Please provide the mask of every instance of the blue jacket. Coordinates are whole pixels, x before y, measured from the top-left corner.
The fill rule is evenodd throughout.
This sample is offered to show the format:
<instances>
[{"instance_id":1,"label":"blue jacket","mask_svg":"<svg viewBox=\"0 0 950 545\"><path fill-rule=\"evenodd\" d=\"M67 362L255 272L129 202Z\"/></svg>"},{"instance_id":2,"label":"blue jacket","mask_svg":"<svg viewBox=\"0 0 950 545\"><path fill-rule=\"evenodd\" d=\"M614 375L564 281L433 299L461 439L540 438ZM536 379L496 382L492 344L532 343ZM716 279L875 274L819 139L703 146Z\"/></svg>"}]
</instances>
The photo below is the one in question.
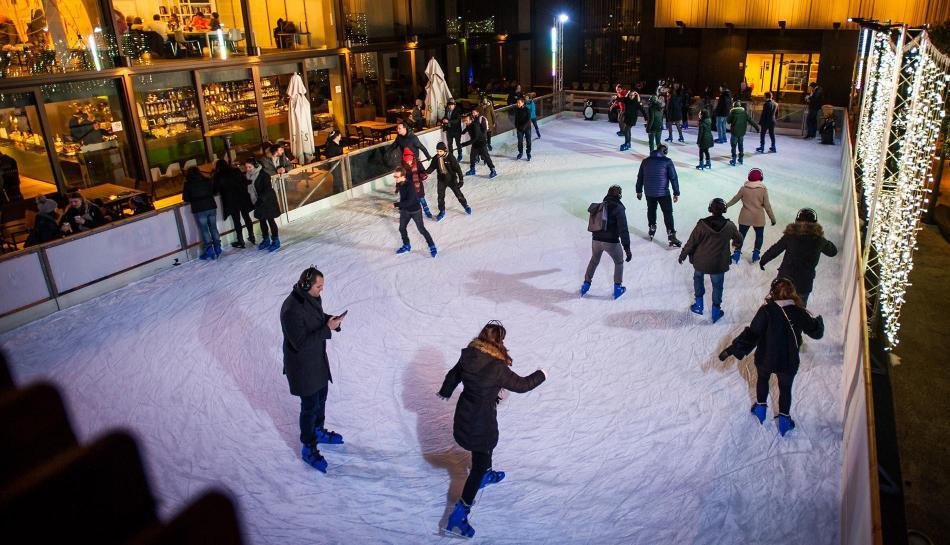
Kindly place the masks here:
<instances>
[{"instance_id":1,"label":"blue jacket","mask_svg":"<svg viewBox=\"0 0 950 545\"><path fill-rule=\"evenodd\" d=\"M417 212L421 210L421 206L419 202L419 196L412 182L411 178L408 175L404 183L397 186L397 190L399 198L397 204L397 208L404 212L411 213Z\"/></svg>"},{"instance_id":2,"label":"blue jacket","mask_svg":"<svg viewBox=\"0 0 950 545\"><path fill-rule=\"evenodd\" d=\"M660 197L669 195L669 185L672 184L674 197L680 195L677 175L673 161L658 150L654 150L647 159L643 160L638 173L636 185L636 194L644 193L648 197Z\"/></svg>"},{"instance_id":3,"label":"blue jacket","mask_svg":"<svg viewBox=\"0 0 950 545\"><path fill-rule=\"evenodd\" d=\"M533 99L526 102L526 105L530 113L530 119L533 120L537 120L536 107L534 100Z\"/></svg>"}]
</instances>

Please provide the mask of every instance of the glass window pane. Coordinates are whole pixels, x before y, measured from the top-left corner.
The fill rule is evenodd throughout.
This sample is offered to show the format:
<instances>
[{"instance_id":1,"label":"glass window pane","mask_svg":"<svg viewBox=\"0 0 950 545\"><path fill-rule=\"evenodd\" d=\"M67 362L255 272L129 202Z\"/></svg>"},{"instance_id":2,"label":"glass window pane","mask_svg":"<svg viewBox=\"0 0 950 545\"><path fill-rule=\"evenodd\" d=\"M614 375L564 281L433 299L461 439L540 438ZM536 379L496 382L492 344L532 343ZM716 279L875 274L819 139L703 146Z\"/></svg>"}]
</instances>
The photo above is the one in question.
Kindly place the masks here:
<instances>
[{"instance_id":1,"label":"glass window pane","mask_svg":"<svg viewBox=\"0 0 950 545\"><path fill-rule=\"evenodd\" d=\"M256 31L258 46L265 50L294 49L326 49L337 47L336 30L332 7L333 3L328 1L318 2L287 2L283 0L257 0L251 4L251 19Z\"/></svg>"},{"instance_id":2,"label":"glass window pane","mask_svg":"<svg viewBox=\"0 0 950 545\"><path fill-rule=\"evenodd\" d=\"M397 2L366 0L343 0L345 19L345 36L354 44L363 44L371 42L386 41L396 37L402 37L407 35L408 27L408 7L405 2Z\"/></svg>"},{"instance_id":3,"label":"glass window pane","mask_svg":"<svg viewBox=\"0 0 950 545\"><path fill-rule=\"evenodd\" d=\"M400 110L404 107L413 107L415 97L412 86L412 74L413 70L410 53L407 51L394 53L381 53L382 61L385 68L385 106L387 110L394 109Z\"/></svg>"},{"instance_id":4,"label":"glass window pane","mask_svg":"<svg viewBox=\"0 0 950 545\"><path fill-rule=\"evenodd\" d=\"M208 72L201 72L202 84L202 97L209 127L208 136L211 140L213 154L217 157L224 157L224 151L227 146L233 153L256 153L260 148L261 140L255 91L249 71L245 69L233 69Z\"/></svg>"},{"instance_id":5,"label":"glass window pane","mask_svg":"<svg viewBox=\"0 0 950 545\"><path fill-rule=\"evenodd\" d=\"M118 82L114 80L94 80L78 82L67 82L42 86L45 107L54 139L58 160L63 172L67 189L86 188L102 184L111 184L133 188L135 183L127 136L128 125L125 121L119 98Z\"/></svg>"},{"instance_id":6,"label":"glass window pane","mask_svg":"<svg viewBox=\"0 0 950 545\"><path fill-rule=\"evenodd\" d=\"M287 90L292 76L300 71L299 65L295 63L266 66L261 66L261 81L265 123L267 130L267 140L274 142L280 139L290 140L290 131L288 115L289 101L287 95Z\"/></svg>"},{"instance_id":7,"label":"glass window pane","mask_svg":"<svg viewBox=\"0 0 950 545\"><path fill-rule=\"evenodd\" d=\"M435 34L439 32L439 26L437 18L439 17L439 0L411 0L413 29L413 33L418 34Z\"/></svg>"},{"instance_id":8,"label":"glass window pane","mask_svg":"<svg viewBox=\"0 0 950 545\"><path fill-rule=\"evenodd\" d=\"M339 130L343 128L345 121L345 106L343 102L343 88L342 73L340 67L340 57L332 56L307 59L305 63L311 107L315 131L327 132L334 129ZM316 142L318 147L322 145L318 138Z\"/></svg>"},{"instance_id":9,"label":"glass window pane","mask_svg":"<svg viewBox=\"0 0 950 545\"><path fill-rule=\"evenodd\" d=\"M751 87L753 96L760 97L764 96L764 92L773 90L773 76L777 78L777 72L774 65L776 58L774 54L770 52L768 53L748 53L746 57L745 76L746 81Z\"/></svg>"},{"instance_id":10,"label":"glass window pane","mask_svg":"<svg viewBox=\"0 0 950 545\"><path fill-rule=\"evenodd\" d=\"M382 113L382 108L378 108L379 98L379 73L376 53L357 53L351 55L351 76L352 98L354 110L354 121L356 122L373 119Z\"/></svg>"},{"instance_id":11,"label":"glass window pane","mask_svg":"<svg viewBox=\"0 0 950 545\"><path fill-rule=\"evenodd\" d=\"M37 110L32 94L22 93L0 93L0 178L3 184L3 191L0 195L0 201L4 204L22 199L30 199L42 195L55 194L57 190L40 127Z\"/></svg>"}]
</instances>

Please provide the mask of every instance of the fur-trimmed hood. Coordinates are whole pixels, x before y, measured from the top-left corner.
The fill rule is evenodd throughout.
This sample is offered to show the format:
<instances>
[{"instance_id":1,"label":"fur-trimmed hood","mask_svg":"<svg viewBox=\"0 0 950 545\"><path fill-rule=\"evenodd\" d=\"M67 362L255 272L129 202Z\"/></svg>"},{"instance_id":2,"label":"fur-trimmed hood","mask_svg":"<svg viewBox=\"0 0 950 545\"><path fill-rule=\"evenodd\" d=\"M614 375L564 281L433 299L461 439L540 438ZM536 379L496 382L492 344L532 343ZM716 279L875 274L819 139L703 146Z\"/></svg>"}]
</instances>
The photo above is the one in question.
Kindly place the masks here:
<instances>
[{"instance_id":1,"label":"fur-trimmed hood","mask_svg":"<svg viewBox=\"0 0 950 545\"><path fill-rule=\"evenodd\" d=\"M788 224L784 231L784 234L792 236L813 236L824 237L823 229L819 223L801 221L798 221Z\"/></svg>"},{"instance_id":2,"label":"fur-trimmed hood","mask_svg":"<svg viewBox=\"0 0 950 545\"><path fill-rule=\"evenodd\" d=\"M766 187L763 181L747 181L744 185L744 187L748 188L753 189L765 188Z\"/></svg>"},{"instance_id":3,"label":"fur-trimmed hood","mask_svg":"<svg viewBox=\"0 0 950 545\"><path fill-rule=\"evenodd\" d=\"M491 357L501 361L509 365L511 364L511 359L502 352L495 346L486 342L476 339L468 345L468 347L479 351Z\"/></svg>"}]
</instances>

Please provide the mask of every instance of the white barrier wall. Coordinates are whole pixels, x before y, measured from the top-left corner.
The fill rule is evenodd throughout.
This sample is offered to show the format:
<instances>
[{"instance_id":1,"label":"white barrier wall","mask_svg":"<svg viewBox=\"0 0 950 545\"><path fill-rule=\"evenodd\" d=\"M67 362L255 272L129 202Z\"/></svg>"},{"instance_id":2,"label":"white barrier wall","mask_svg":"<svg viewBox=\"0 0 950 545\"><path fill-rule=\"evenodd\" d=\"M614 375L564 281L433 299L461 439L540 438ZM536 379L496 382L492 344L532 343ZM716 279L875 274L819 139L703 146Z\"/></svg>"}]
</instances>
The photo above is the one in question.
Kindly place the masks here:
<instances>
[{"instance_id":1,"label":"white barrier wall","mask_svg":"<svg viewBox=\"0 0 950 545\"><path fill-rule=\"evenodd\" d=\"M36 252L14 257L0 262L0 316L28 306L50 299L50 295L40 259L40 254Z\"/></svg>"}]
</instances>

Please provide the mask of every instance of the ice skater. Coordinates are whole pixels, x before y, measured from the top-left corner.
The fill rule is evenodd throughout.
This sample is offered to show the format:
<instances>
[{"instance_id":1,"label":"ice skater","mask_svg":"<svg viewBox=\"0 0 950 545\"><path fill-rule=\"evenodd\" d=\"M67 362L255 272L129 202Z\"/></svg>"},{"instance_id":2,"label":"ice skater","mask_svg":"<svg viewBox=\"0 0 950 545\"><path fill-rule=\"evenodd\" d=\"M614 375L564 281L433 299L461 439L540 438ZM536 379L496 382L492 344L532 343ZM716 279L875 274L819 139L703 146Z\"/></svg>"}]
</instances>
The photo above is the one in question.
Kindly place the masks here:
<instances>
[{"instance_id":1,"label":"ice skater","mask_svg":"<svg viewBox=\"0 0 950 545\"><path fill-rule=\"evenodd\" d=\"M489 178L495 178L497 174L495 167L487 150L485 133L485 129L487 122L483 125L480 117L474 116L470 113L462 117L462 133L467 133L469 136L469 144L471 145L470 156L470 168L465 174L471 176L476 174L475 167L477 159L481 158L490 169Z\"/></svg>"},{"instance_id":2,"label":"ice skater","mask_svg":"<svg viewBox=\"0 0 950 545\"><path fill-rule=\"evenodd\" d=\"M530 112L525 105L525 101L523 97L518 97L516 101L516 105L514 109L514 122L518 143L518 153L515 160L521 159L526 148L527 155L526 157L527 161L531 161L531 127Z\"/></svg>"},{"instance_id":3,"label":"ice skater","mask_svg":"<svg viewBox=\"0 0 950 545\"><path fill-rule=\"evenodd\" d=\"M291 394L300 397L301 405L299 420L303 459L310 465L325 474L329 465L318 449L318 443L331 444L340 444L344 443L342 435L325 428L325 412L329 384L332 380L325 343L332 337L332 331L340 332L346 312L339 316L332 316L323 312L321 295L325 280L322 272L312 266L302 272L291 292L283 303L280 312L280 320L283 337L283 372L287 378Z\"/></svg>"},{"instance_id":4,"label":"ice skater","mask_svg":"<svg viewBox=\"0 0 950 545\"><path fill-rule=\"evenodd\" d=\"M454 99L450 99L447 104L444 117L441 122L443 130L448 143L448 153L453 154L453 141L457 150L457 160L462 161L461 130L461 113L458 109Z\"/></svg>"},{"instance_id":5,"label":"ice skater","mask_svg":"<svg viewBox=\"0 0 950 545\"><path fill-rule=\"evenodd\" d=\"M799 351L803 341L802 333L819 340L823 335L824 327L822 316L814 317L806 310L791 280L780 277L773 281L764 305L759 308L752 321L718 357L723 362L730 356L742 359L755 349L754 361L757 373L756 390L756 401L751 408L752 414L763 424L766 417L770 375L775 374L778 380L779 394L778 429L783 437L796 426L790 414L792 385L800 363Z\"/></svg>"},{"instance_id":6,"label":"ice skater","mask_svg":"<svg viewBox=\"0 0 950 545\"><path fill-rule=\"evenodd\" d=\"M640 201L645 191L647 200L648 238L652 241L656 231L656 209L658 205L662 211L670 247L681 247L681 242L677 239L674 223L672 203L677 202L680 194L676 170L673 161L666 156L667 147L660 143L659 148L651 152L650 156L642 161L638 173L636 185L636 197ZM672 197L669 191L672 185Z\"/></svg>"},{"instance_id":7,"label":"ice skater","mask_svg":"<svg viewBox=\"0 0 950 545\"><path fill-rule=\"evenodd\" d=\"M612 112L616 111L618 126L617 136L625 136L625 120L623 115L624 111L624 104L623 100L628 93L620 83L617 83L615 87L615 95L612 100L608 110L608 118ZM625 151L622 148L621 151Z\"/></svg>"},{"instance_id":8,"label":"ice skater","mask_svg":"<svg viewBox=\"0 0 950 545\"><path fill-rule=\"evenodd\" d=\"M731 137L730 135L731 156L730 165L743 164L744 150L744 137L748 129L748 125L752 125L757 131L762 131L759 127L751 118L748 112L740 101L734 101L733 107L728 116L727 121L730 127Z\"/></svg>"},{"instance_id":9,"label":"ice skater","mask_svg":"<svg viewBox=\"0 0 950 545\"><path fill-rule=\"evenodd\" d=\"M678 89L668 94L666 109L666 114L668 137L664 140L667 142L673 142L673 127L676 127L678 134L678 142L683 143L685 142L682 131L683 129L684 111L686 107L685 98L681 90Z\"/></svg>"},{"instance_id":10,"label":"ice skater","mask_svg":"<svg viewBox=\"0 0 950 545\"><path fill-rule=\"evenodd\" d=\"M784 252L784 256L778 271L778 276L787 278L793 282L797 292L802 301L802 306L807 307L808 299L813 288L816 267L822 254L833 258L837 253L837 248L833 243L825 239L822 227L818 222L817 214L810 207L799 210L795 222L787 226L781 239L770 247L762 256L759 267L765 271L765 265Z\"/></svg>"},{"instance_id":11,"label":"ice skater","mask_svg":"<svg viewBox=\"0 0 950 545\"><path fill-rule=\"evenodd\" d=\"M726 119L729 115L732 104L732 96L730 91L724 82L719 89L720 93L716 105L715 111L717 131L717 138L716 143L727 143L726 132Z\"/></svg>"},{"instance_id":12,"label":"ice skater","mask_svg":"<svg viewBox=\"0 0 950 545\"><path fill-rule=\"evenodd\" d=\"M592 232L592 254L586 270L585 278L580 289L581 296L585 296L590 289L594 274L600 262L603 253L607 252L614 262L614 284L613 295L615 300L625 293L626 289L622 284L623 280L624 254L628 263L632 258L628 226L624 206L621 202L622 188L618 185L613 185L608 190L607 194L601 203L592 203L588 209L591 219L588 230Z\"/></svg>"},{"instance_id":13,"label":"ice skater","mask_svg":"<svg viewBox=\"0 0 950 545\"><path fill-rule=\"evenodd\" d=\"M505 478L505 472L492 470L492 454L497 444L499 435L496 409L501 388L520 394L532 390L547 379L547 371L540 369L523 378L511 370L512 360L504 344L506 330L500 322L493 320L484 326L478 336L461 353L461 357L453 368L447 373L442 386L437 395L446 400L450 398L459 383L464 385L455 409L453 434L457 443L472 454L472 465L461 496L448 519L445 530L470 538L476 533L467 520L478 490L490 484L498 483Z\"/></svg>"},{"instance_id":14,"label":"ice skater","mask_svg":"<svg viewBox=\"0 0 950 545\"><path fill-rule=\"evenodd\" d=\"M436 146L437 154L426 170L426 174L437 173L438 189L438 213L435 219L440 222L445 216L445 196L446 188L450 188L467 214L471 214L472 210L469 206L461 190L464 183L462 170L455 157L447 153L447 148L444 142L438 142Z\"/></svg>"},{"instance_id":15,"label":"ice skater","mask_svg":"<svg viewBox=\"0 0 950 545\"><path fill-rule=\"evenodd\" d=\"M215 168L212 174L212 181L220 190L224 219L231 218L237 240L231 243L232 248L241 249L246 247L242 230L242 216L244 221L243 227L247 229L248 241L252 246L257 245L253 229L253 222L250 216L253 206L248 189L249 182L238 168L231 165L224 159L219 159L215 164Z\"/></svg>"},{"instance_id":16,"label":"ice skater","mask_svg":"<svg viewBox=\"0 0 950 545\"><path fill-rule=\"evenodd\" d=\"M424 226L422 216L422 209L417 192L411 180L407 180L408 173L405 167L399 165L394 172L394 179L396 183L396 190L399 196L399 201L392 203L394 207L399 209L400 215L399 230L403 245L396 250L396 254L408 253L411 249L407 229L408 223L412 220L425 239L429 247L430 253L433 258L437 256L437 248L430 234Z\"/></svg>"},{"instance_id":17,"label":"ice skater","mask_svg":"<svg viewBox=\"0 0 950 545\"><path fill-rule=\"evenodd\" d=\"M277 195L272 185L271 178L263 169L254 157L249 157L245 162L245 175L254 187L257 197L254 206L253 214L259 220L262 236L262 240L257 249L273 252L280 248L279 234L276 219L281 212Z\"/></svg>"},{"instance_id":18,"label":"ice skater","mask_svg":"<svg viewBox=\"0 0 950 545\"><path fill-rule=\"evenodd\" d=\"M418 197L419 203L422 208L423 212L428 219L433 219L425 195L425 187L424 183L427 178L427 174L413 154L411 148L403 148L402 161L402 165L406 171L408 180L412 183Z\"/></svg>"},{"instance_id":19,"label":"ice skater","mask_svg":"<svg viewBox=\"0 0 950 545\"><path fill-rule=\"evenodd\" d=\"M420 153L425 156L426 161L431 160L431 155L421 142L418 137L407 125L403 120L396 123L396 136L393 142L389 147L388 150L396 149L401 153L407 148L412 150L415 160L420 162Z\"/></svg>"},{"instance_id":20,"label":"ice skater","mask_svg":"<svg viewBox=\"0 0 950 545\"><path fill-rule=\"evenodd\" d=\"M648 135L649 147L651 153L661 146L662 133L664 121L663 105L657 96L650 97L646 122L646 130Z\"/></svg>"},{"instance_id":21,"label":"ice skater","mask_svg":"<svg viewBox=\"0 0 950 545\"><path fill-rule=\"evenodd\" d=\"M490 98L486 95L483 97L479 106L479 111L486 121L487 126L486 139L486 143L488 151L493 151L491 140L492 135L496 133L497 126L494 106Z\"/></svg>"},{"instance_id":22,"label":"ice skater","mask_svg":"<svg viewBox=\"0 0 950 545\"><path fill-rule=\"evenodd\" d=\"M707 169L711 169L711 161L709 151L714 146L714 141L712 133L712 124L708 110L704 109L700 112L698 123L697 145L699 149L699 163L695 168L700 170Z\"/></svg>"},{"instance_id":23,"label":"ice skater","mask_svg":"<svg viewBox=\"0 0 950 545\"><path fill-rule=\"evenodd\" d=\"M755 151L759 153L765 153L765 138L767 132L770 139L770 144L769 153L776 153L775 138L775 130L778 114L778 103L774 101L772 92L768 91L764 94L765 100L763 103L759 121L760 131L760 145Z\"/></svg>"},{"instance_id":24,"label":"ice skater","mask_svg":"<svg viewBox=\"0 0 950 545\"><path fill-rule=\"evenodd\" d=\"M537 110L535 100L535 93L529 93L526 97L526 106L529 110L531 123L533 127L536 134L536 138L540 140L541 136L537 121Z\"/></svg>"},{"instance_id":25,"label":"ice skater","mask_svg":"<svg viewBox=\"0 0 950 545\"><path fill-rule=\"evenodd\" d=\"M693 313L702 315L704 311L705 275L709 275L712 283L712 302L711 317L714 324L725 314L721 307L724 284L724 277L730 266L730 241L734 245L741 244L742 238L734 223L723 216L726 210L726 205L722 198L714 198L707 207L711 215L698 221L682 250L678 260L681 265L688 258L694 267L693 283L695 302L689 308Z\"/></svg>"},{"instance_id":26,"label":"ice skater","mask_svg":"<svg viewBox=\"0 0 950 545\"><path fill-rule=\"evenodd\" d=\"M636 123L638 112L641 107L639 95L634 92L618 86L623 94L618 96L619 106L619 113L621 132L624 138L624 144L621 145L619 151L628 151L631 147L631 132Z\"/></svg>"},{"instance_id":27,"label":"ice skater","mask_svg":"<svg viewBox=\"0 0 950 545\"><path fill-rule=\"evenodd\" d=\"M735 204L741 200L742 206L738 217L739 231L742 236L743 241L738 244L732 256L733 262L737 264L741 258L741 252L745 237L751 227L755 233L755 239L751 262L756 263L759 259L764 237L765 218L767 213L772 226L776 225L776 220L769 199L768 190L765 185L762 171L756 167L748 172L747 181L730 201L725 204L727 208Z\"/></svg>"},{"instance_id":28,"label":"ice skater","mask_svg":"<svg viewBox=\"0 0 950 545\"><path fill-rule=\"evenodd\" d=\"M222 253L220 237L217 227L217 206L215 198L218 188L213 185L212 181L205 177L195 165L187 169L183 186L182 195L183 202L189 203L204 246L204 251L200 256L200 260L216 260Z\"/></svg>"}]
</instances>

